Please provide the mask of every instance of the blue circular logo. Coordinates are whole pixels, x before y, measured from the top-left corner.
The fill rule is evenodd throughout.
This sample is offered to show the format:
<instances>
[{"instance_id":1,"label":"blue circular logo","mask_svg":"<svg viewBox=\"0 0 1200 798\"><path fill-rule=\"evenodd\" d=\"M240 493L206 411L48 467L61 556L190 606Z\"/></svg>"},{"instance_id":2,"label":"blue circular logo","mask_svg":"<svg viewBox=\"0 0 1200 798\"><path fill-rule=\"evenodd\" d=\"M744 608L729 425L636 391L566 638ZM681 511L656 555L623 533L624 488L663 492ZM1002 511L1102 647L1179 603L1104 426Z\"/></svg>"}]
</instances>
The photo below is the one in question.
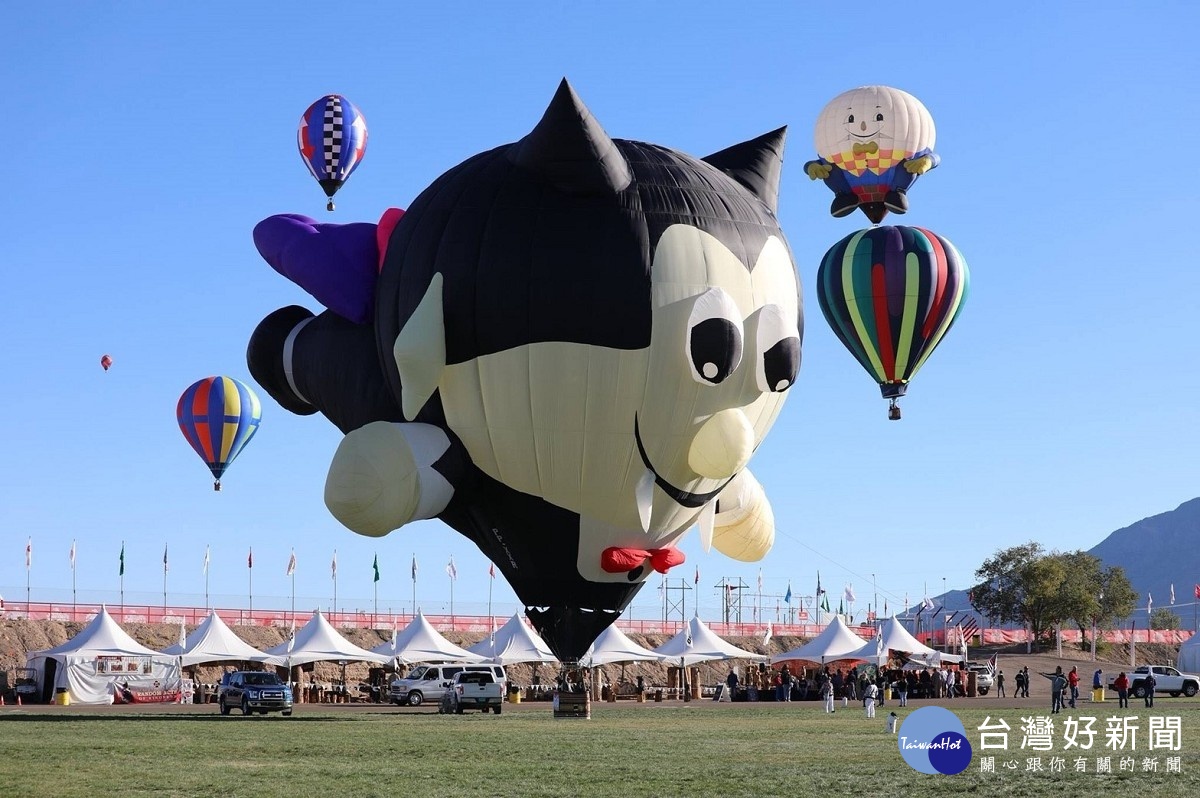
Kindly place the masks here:
<instances>
[{"instance_id":1,"label":"blue circular logo","mask_svg":"<svg viewBox=\"0 0 1200 798\"><path fill-rule=\"evenodd\" d=\"M969 766L973 752L964 727L959 718L948 709L933 706L916 709L904 719L898 732L898 746L904 761L915 770L922 773L952 775L960 773Z\"/></svg>"}]
</instances>

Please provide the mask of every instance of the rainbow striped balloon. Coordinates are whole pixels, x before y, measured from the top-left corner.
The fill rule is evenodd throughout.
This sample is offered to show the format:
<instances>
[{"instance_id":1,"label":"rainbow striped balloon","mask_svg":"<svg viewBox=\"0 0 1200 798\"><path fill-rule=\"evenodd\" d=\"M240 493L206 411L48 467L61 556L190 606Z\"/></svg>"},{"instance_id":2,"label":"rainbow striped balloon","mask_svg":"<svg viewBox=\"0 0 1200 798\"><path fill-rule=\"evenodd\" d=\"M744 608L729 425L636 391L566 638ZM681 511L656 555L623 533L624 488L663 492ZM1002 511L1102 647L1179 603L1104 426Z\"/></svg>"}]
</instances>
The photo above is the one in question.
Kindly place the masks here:
<instances>
[{"instance_id":1,"label":"rainbow striped balloon","mask_svg":"<svg viewBox=\"0 0 1200 798\"><path fill-rule=\"evenodd\" d=\"M817 287L819 305L832 330L868 373L880 384L883 397L892 401L895 419L900 415L894 401L905 394L908 382L930 356L957 318L969 290L969 273L963 257L947 239L923 228L903 226L878 226L849 235L827 251L818 270Z\"/></svg>"},{"instance_id":2,"label":"rainbow striped balloon","mask_svg":"<svg viewBox=\"0 0 1200 798\"><path fill-rule=\"evenodd\" d=\"M184 437L209 468L215 479L214 490L221 490L220 479L226 469L249 442L258 429L261 418L261 402L249 387L237 380L226 376L214 376L197 381L184 391L177 404L177 420Z\"/></svg>"}]
</instances>

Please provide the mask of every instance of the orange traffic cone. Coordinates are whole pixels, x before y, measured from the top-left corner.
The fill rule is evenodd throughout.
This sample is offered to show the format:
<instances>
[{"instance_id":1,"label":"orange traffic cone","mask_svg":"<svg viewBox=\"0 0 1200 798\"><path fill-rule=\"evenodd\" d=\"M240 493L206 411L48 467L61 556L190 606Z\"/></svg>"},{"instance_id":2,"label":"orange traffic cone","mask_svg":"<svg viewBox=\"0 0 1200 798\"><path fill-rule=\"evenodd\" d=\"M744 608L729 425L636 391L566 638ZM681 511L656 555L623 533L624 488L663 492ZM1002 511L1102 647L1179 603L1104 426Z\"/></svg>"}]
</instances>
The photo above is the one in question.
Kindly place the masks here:
<instances>
[{"instance_id":1,"label":"orange traffic cone","mask_svg":"<svg viewBox=\"0 0 1200 798\"><path fill-rule=\"evenodd\" d=\"M0 694L0 706L5 706L5 703L3 694Z\"/></svg>"},{"instance_id":2,"label":"orange traffic cone","mask_svg":"<svg viewBox=\"0 0 1200 798\"><path fill-rule=\"evenodd\" d=\"M17 697L17 706L22 706L22 703L20 694L18 694Z\"/></svg>"}]
</instances>

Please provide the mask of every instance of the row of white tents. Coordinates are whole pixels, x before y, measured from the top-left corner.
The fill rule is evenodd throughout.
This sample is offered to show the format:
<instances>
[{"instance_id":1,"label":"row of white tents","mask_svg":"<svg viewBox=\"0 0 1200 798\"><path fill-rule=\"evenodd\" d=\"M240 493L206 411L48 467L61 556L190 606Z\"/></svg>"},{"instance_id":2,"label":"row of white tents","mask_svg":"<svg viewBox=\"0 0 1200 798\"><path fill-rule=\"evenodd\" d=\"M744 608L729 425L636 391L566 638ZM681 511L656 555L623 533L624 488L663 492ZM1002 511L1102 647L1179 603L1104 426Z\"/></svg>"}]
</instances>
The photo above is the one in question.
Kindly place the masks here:
<instances>
[{"instance_id":1,"label":"row of white tents","mask_svg":"<svg viewBox=\"0 0 1200 798\"><path fill-rule=\"evenodd\" d=\"M216 662L253 662L290 668L319 661L364 661L378 664L459 661L494 661L503 664L556 662L551 650L518 613L476 645L463 649L440 634L420 612L405 629L394 631L391 639L369 650L357 646L334 629L319 611L286 642L261 652L238 637L214 611L182 641L159 652L138 644L104 609L74 638L52 649L31 653L27 659L46 695L66 689L75 704L110 704L118 684L166 691L179 690L183 668ZM693 617L683 630L654 650L640 646L614 625L603 631L581 662L588 667L635 661L663 661L688 667L705 661L735 659L786 661L799 660L822 664L838 660L860 660L882 663L890 650L904 652L920 664L933 665L961 659L932 650L917 641L894 619L885 622L878 637L869 642L854 634L838 616L821 634L798 649L770 656L738 648L718 636L697 617Z\"/></svg>"}]
</instances>

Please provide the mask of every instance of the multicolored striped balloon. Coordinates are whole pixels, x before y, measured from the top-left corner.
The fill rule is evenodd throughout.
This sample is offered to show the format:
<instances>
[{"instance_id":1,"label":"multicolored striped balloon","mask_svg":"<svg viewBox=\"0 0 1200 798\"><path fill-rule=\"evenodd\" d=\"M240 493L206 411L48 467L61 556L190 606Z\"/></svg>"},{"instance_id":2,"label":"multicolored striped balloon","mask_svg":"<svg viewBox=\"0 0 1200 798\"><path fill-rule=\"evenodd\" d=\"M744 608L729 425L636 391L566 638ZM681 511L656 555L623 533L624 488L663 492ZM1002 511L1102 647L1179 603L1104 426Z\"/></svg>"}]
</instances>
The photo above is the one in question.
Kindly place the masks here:
<instances>
[{"instance_id":1,"label":"multicolored striped balloon","mask_svg":"<svg viewBox=\"0 0 1200 798\"><path fill-rule=\"evenodd\" d=\"M259 427L261 416L261 405L259 399L249 387L237 380L226 376L214 376L197 381L183 392L177 406L177 420L184 437L209 468L215 479L214 490L221 490L220 479L226 469L249 442Z\"/></svg>"},{"instance_id":2,"label":"multicolored striped balloon","mask_svg":"<svg viewBox=\"0 0 1200 798\"><path fill-rule=\"evenodd\" d=\"M327 210L334 210L333 197L362 160L367 145L367 127L362 113L342 95L330 94L316 101L303 113L298 130L298 148L306 166L322 187L329 199Z\"/></svg>"},{"instance_id":3,"label":"multicolored striped balloon","mask_svg":"<svg viewBox=\"0 0 1200 798\"><path fill-rule=\"evenodd\" d=\"M962 308L969 288L969 274L963 257L947 239L923 228L903 226L880 226L850 234L827 252L818 270L817 287L819 305L832 330L868 373L880 384L883 397L891 401L891 418L900 418L896 400L905 394L908 383L948 332Z\"/></svg>"}]
</instances>

